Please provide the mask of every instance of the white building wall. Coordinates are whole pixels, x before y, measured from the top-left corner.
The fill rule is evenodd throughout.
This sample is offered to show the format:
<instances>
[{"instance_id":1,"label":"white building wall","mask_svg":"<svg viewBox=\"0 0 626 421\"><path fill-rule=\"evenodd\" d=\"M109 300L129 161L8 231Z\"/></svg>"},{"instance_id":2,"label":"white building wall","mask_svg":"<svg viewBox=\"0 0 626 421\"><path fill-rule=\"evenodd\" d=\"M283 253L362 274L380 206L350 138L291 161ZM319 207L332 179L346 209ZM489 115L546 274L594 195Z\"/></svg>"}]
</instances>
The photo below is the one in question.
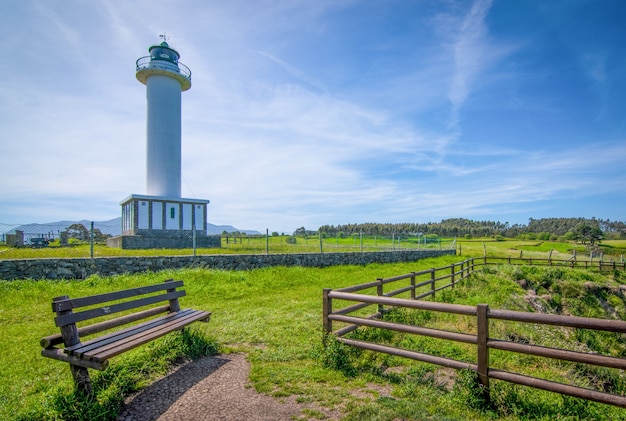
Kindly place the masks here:
<instances>
[{"instance_id":1,"label":"white building wall","mask_svg":"<svg viewBox=\"0 0 626 421\"><path fill-rule=\"evenodd\" d=\"M196 230L199 230L204 231L205 227L206 227L206 223L204 219L204 210L205 206L199 205L195 205L195 226Z\"/></svg>"},{"instance_id":2,"label":"white building wall","mask_svg":"<svg viewBox=\"0 0 626 421\"><path fill-rule=\"evenodd\" d=\"M192 216L193 208L191 204L183 204L182 206L183 230L190 230L193 228L192 225Z\"/></svg>"},{"instance_id":3,"label":"white building wall","mask_svg":"<svg viewBox=\"0 0 626 421\"><path fill-rule=\"evenodd\" d=\"M152 204L152 229L163 229L163 203L155 200Z\"/></svg>"},{"instance_id":4,"label":"white building wall","mask_svg":"<svg viewBox=\"0 0 626 421\"><path fill-rule=\"evenodd\" d=\"M166 230L178 230L180 225L179 224L180 219L179 204L177 203L166 203L166 216L165 214L166 221Z\"/></svg>"},{"instance_id":5,"label":"white building wall","mask_svg":"<svg viewBox=\"0 0 626 421\"><path fill-rule=\"evenodd\" d=\"M149 229L149 201L139 201L138 206L138 212L137 229Z\"/></svg>"}]
</instances>

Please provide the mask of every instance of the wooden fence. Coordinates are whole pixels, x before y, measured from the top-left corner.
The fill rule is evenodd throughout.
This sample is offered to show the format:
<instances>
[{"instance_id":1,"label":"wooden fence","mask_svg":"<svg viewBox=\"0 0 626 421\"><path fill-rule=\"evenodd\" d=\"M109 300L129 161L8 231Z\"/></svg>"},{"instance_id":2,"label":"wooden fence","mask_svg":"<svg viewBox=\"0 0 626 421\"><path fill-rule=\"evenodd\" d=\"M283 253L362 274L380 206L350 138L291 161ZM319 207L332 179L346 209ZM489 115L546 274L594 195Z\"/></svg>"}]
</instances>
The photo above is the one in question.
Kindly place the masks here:
<instances>
[{"instance_id":1,"label":"wooden fence","mask_svg":"<svg viewBox=\"0 0 626 421\"><path fill-rule=\"evenodd\" d=\"M419 299L436 295L437 291L453 287L471 274L477 267L492 264L534 264L579 266L577 262L549 259L535 259L483 257L470 259L447 266L412 273L335 290L323 289L323 318L324 332L336 335L338 341L351 346L457 369L468 369L477 372L479 385L488 396L490 378L532 387L626 408L626 396L597 391L489 367L489 350L494 349L547 358L626 370L626 359L612 356L594 354L504 340L489 337L489 326L492 319L526 323L615 332L626 333L626 322L619 320L610 320L492 309L486 304L472 306L424 301ZM361 326L366 326L476 345L476 362L468 362L345 337L343 337ZM477 334L453 332L380 320L383 314L390 310L386 306L439 312L476 317ZM586 268L595 267L601 270L610 269L624 269L624 263L597 262L587 262ZM377 311L368 315L362 310L372 305L377 306ZM355 303L341 308L335 308L337 301ZM407 285L385 292L388 287L400 283ZM344 327L334 330L333 322L341 322ZM399 295L409 296L406 298L395 298Z\"/></svg>"}]
</instances>

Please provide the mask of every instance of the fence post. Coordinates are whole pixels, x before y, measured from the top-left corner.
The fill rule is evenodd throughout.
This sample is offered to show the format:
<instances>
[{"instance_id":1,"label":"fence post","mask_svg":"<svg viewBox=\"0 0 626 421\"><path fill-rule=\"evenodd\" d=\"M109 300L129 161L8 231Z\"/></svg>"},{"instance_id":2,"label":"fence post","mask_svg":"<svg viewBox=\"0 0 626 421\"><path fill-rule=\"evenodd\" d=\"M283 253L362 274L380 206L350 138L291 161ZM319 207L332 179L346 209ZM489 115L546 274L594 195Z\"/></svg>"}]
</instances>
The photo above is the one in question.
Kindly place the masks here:
<instances>
[{"instance_id":1,"label":"fence post","mask_svg":"<svg viewBox=\"0 0 626 421\"><path fill-rule=\"evenodd\" d=\"M479 388L481 389L483 395L487 402L489 401L489 349L487 345L487 342L489 338L489 322L488 318L489 308L487 304L477 304L477 364Z\"/></svg>"},{"instance_id":2,"label":"fence post","mask_svg":"<svg viewBox=\"0 0 626 421\"><path fill-rule=\"evenodd\" d=\"M413 299L414 300L416 295L415 292L415 287L416 279L415 272L412 272L411 281L411 287L412 285L411 292L411 299Z\"/></svg>"},{"instance_id":3,"label":"fence post","mask_svg":"<svg viewBox=\"0 0 626 421\"><path fill-rule=\"evenodd\" d=\"M451 285L454 289L455 283L455 264L452 264L451 267Z\"/></svg>"},{"instance_id":4,"label":"fence post","mask_svg":"<svg viewBox=\"0 0 626 421\"><path fill-rule=\"evenodd\" d=\"M269 255L269 230L270 229L266 228L266 254Z\"/></svg>"},{"instance_id":5,"label":"fence post","mask_svg":"<svg viewBox=\"0 0 626 421\"><path fill-rule=\"evenodd\" d=\"M95 222L91 221L90 228L90 258L93 259L94 257L94 223Z\"/></svg>"},{"instance_id":6,"label":"fence post","mask_svg":"<svg viewBox=\"0 0 626 421\"><path fill-rule=\"evenodd\" d=\"M377 295L380 297L384 296L383 289L383 279L381 278L377 278L378 283L377 288ZM382 304L378 304L378 311L382 317L383 311L384 313L384 308Z\"/></svg>"},{"instance_id":7,"label":"fence post","mask_svg":"<svg viewBox=\"0 0 626 421\"><path fill-rule=\"evenodd\" d=\"M195 257L197 254L197 234L195 225L195 221L194 224L192 234L192 240L193 256Z\"/></svg>"},{"instance_id":8,"label":"fence post","mask_svg":"<svg viewBox=\"0 0 626 421\"><path fill-rule=\"evenodd\" d=\"M435 282L435 268L431 268L431 288L433 300L434 300L435 296L436 287Z\"/></svg>"},{"instance_id":9,"label":"fence post","mask_svg":"<svg viewBox=\"0 0 626 421\"><path fill-rule=\"evenodd\" d=\"M319 230L318 232L320 247L320 253L323 253L323 247L322 234Z\"/></svg>"},{"instance_id":10,"label":"fence post","mask_svg":"<svg viewBox=\"0 0 626 421\"><path fill-rule=\"evenodd\" d=\"M323 336L324 345L326 345L326 339L327 335L331 334L333 330L332 327L332 321L329 317L329 315L332 311L332 303L329 293L333 290L329 288L323 288L323 320L324 338Z\"/></svg>"},{"instance_id":11,"label":"fence post","mask_svg":"<svg viewBox=\"0 0 626 421\"><path fill-rule=\"evenodd\" d=\"M552 262L551 258L553 251L553 249L551 249L549 253L548 259L549 263L549 266L552 266Z\"/></svg>"},{"instance_id":12,"label":"fence post","mask_svg":"<svg viewBox=\"0 0 626 421\"><path fill-rule=\"evenodd\" d=\"M359 233L360 239L360 252L363 252L363 233L361 232Z\"/></svg>"}]
</instances>

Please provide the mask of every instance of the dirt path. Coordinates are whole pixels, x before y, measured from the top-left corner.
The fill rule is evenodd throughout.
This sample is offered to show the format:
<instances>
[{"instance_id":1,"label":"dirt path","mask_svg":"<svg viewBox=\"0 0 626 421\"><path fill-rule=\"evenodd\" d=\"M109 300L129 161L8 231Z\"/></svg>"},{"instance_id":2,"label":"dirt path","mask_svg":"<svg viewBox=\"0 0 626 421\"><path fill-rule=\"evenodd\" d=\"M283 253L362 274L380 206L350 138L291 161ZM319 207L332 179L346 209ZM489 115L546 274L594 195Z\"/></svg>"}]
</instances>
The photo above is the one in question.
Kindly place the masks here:
<instances>
[{"instance_id":1,"label":"dirt path","mask_svg":"<svg viewBox=\"0 0 626 421\"><path fill-rule=\"evenodd\" d=\"M151 385L129 400L126 407L120 416L118 421L197 421L201 420L248 421L268 421L302 419L307 419L302 409L311 409L319 413L323 411L328 420L339 419L340 415L337 411L324 410L314 405L297 403L293 397L279 400L256 392L248 381L250 366L244 354L231 354L205 358L183 365L167 376Z\"/></svg>"}]
</instances>

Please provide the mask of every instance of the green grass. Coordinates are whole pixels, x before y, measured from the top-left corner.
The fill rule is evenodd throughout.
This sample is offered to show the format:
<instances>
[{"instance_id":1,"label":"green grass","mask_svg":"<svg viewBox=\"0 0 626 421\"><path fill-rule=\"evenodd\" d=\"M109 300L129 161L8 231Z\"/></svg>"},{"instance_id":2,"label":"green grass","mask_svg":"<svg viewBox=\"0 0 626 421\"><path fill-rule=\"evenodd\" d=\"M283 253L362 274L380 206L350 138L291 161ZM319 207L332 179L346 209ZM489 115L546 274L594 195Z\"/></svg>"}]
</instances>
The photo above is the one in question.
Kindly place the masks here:
<instances>
[{"instance_id":1,"label":"green grass","mask_svg":"<svg viewBox=\"0 0 626 421\"><path fill-rule=\"evenodd\" d=\"M446 248L451 246L453 239L441 239L441 243L416 244L412 238L407 238L393 241L389 238L371 236L363 238L362 242L358 236L345 238L323 238L321 246L318 237L311 237L271 236L267 239L263 236L244 236L236 238L230 236L227 242L225 237L221 239L221 248L202 248L196 249L196 255L227 254L265 254L268 250L271 254L294 253L343 252L375 251L401 249L413 249L424 248L433 249ZM74 244L67 247L52 246L41 248L31 248L27 247L15 248L0 245L0 259L51 258L80 258L91 257L91 249L89 244ZM193 248L183 249L159 249L137 250L124 250L116 248L110 248L103 244L94 244L94 257L145 256L167 256L194 255ZM296 240L293 244L287 242Z\"/></svg>"},{"instance_id":2,"label":"green grass","mask_svg":"<svg viewBox=\"0 0 626 421\"><path fill-rule=\"evenodd\" d=\"M484 268L467 281L453 289L444 290L439 294L438 301L470 305L489 302L491 308L504 308L532 312L532 306L525 300L526 290L543 288L542 302L549 313L574 315L588 317L612 318L615 311L622 320L626 315L623 311L626 300L623 293L619 293L620 277L602 275L577 269L502 266ZM411 396L428 396L428 402L436 402L433 411L455 399L462 406L478 412L453 412L446 414L474 419L584 419L601 420L623 419L623 409L492 380L491 402L487 402L474 386L476 381L474 373L457 373L457 380L451 390L443 391L436 380L442 368L432 368L420 378L409 380L418 384L404 385L396 391L412 390L398 406L369 403L368 410L373 413L388 413L387 419L398 419L405 416L402 408L407 405L417 406L417 402L411 402ZM490 355L490 367L619 394L626 395L626 375L620 370L562 362L514 353L491 350ZM514 341L622 357L626 356L626 338L622 334L509 322L491 321L490 336ZM350 335L359 339L388 344L406 349L475 363L475 346L367 328ZM429 311L396 309L385 315L386 320L464 333L476 333L474 318ZM390 366L406 367L412 365L393 357L352 352L345 355L340 365L347 367L372 366ZM408 381L406 374L411 371L404 368L393 372L404 373L400 381ZM442 413L429 411L428 416ZM517 281L524 280L524 289ZM425 417L408 419L431 419Z\"/></svg>"},{"instance_id":3,"label":"green grass","mask_svg":"<svg viewBox=\"0 0 626 421\"><path fill-rule=\"evenodd\" d=\"M431 365L412 362L395 357L358 351L333 342L326 348L322 347L321 314L322 288L338 288L434 267L445 266L460 259L457 255L411 263L323 268L281 267L244 271L193 269L108 277L93 276L83 281L22 281L0 282L0 293L3 299L0 309L0 323L3 332L0 342L0 420L72 419L114 419L124 396L143 387L166 372L170 366L193 354L209 354L216 351L246 353L252 365L250 378L257 391L278 397L296 395L300 401L314 401L323 406L345 409L346 420L493 419L576 419L567 410L585 405L585 414L604 416L615 414L607 405L583 404L553 394L496 383L496 399L512 401L511 410L506 410L503 402L487 407L473 393L465 374L458 381L448 380L458 375ZM212 322L194 324L191 337L173 334L113 359L107 372L91 372L97 391L95 400L89 401L74 394L68 365L39 356L39 338L56 332L50 305L53 297L66 294L75 297L154 283L169 278L185 280L187 295L181 301L182 306L213 311ZM446 301L470 303L486 301L495 307L518 306L515 296L522 294L518 284L499 279L510 271L510 276L523 276L538 284L552 278L550 285L559 285L561 278L506 269L501 273L488 271L466 286L443 291L437 296ZM453 353L463 359L473 358L469 348L450 345L435 346L432 342L409 339L416 346L427 346L440 355ZM591 346L619 349L620 341L611 342L601 337L580 337ZM432 315L428 321L444 326L451 325L459 329L471 329L469 324ZM559 372L553 367L538 366L549 375ZM503 365L518 367L519 361L504 359ZM519 334L530 337L535 334L532 329ZM577 282L584 285L588 280L582 275ZM310 420L321 414L310 412ZM561 302L570 298L563 292ZM591 377L579 371L581 378ZM577 288L567 293L576 294Z\"/></svg>"},{"instance_id":4,"label":"green grass","mask_svg":"<svg viewBox=\"0 0 626 421\"><path fill-rule=\"evenodd\" d=\"M230 237L228 242L222 237L221 248L203 248L195 250L197 255L225 254L265 254L269 248L270 254L289 253L346 252L352 252L426 248L431 249L448 248L453 245L454 238L440 238L440 243L416 244L415 238L408 237L393 241L389 238L370 236L364 236L362 240L357 236L342 238L323 238L321 246L318 237L297 237L295 244L288 244L289 236L270 236L267 244L264 236L245 236L236 238ZM499 240L492 238L476 238L470 239L456 238L456 246L463 256L482 256L486 248L488 256L498 257L517 256L522 252L524 257L546 257L551 250L553 259L567 259L575 252L579 255L584 255L586 251L583 245L571 242L515 240L511 239ZM92 256L89 244L83 244L67 247L27 248L10 248L0 244L0 259L51 258L84 258ZM94 257L147 256L167 256L194 255L193 249L169 249L125 250L107 247L102 244L94 244ZM599 245L605 255L618 258L626 254L626 240L606 240Z\"/></svg>"},{"instance_id":5,"label":"green grass","mask_svg":"<svg viewBox=\"0 0 626 421\"><path fill-rule=\"evenodd\" d=\"M497 257L519 257L521 252L523 257L547 257L552 250L552 259L567 259L571 257L575 251L577 255L584 255L586 249L583 245L570 242L515 240L507 239L503 241L497 241L493 239L477 239L469 240L459 239L457 250L461 250L463 256L482 256L486 250L488 256Z\"/></svg>"}]
</instances>

